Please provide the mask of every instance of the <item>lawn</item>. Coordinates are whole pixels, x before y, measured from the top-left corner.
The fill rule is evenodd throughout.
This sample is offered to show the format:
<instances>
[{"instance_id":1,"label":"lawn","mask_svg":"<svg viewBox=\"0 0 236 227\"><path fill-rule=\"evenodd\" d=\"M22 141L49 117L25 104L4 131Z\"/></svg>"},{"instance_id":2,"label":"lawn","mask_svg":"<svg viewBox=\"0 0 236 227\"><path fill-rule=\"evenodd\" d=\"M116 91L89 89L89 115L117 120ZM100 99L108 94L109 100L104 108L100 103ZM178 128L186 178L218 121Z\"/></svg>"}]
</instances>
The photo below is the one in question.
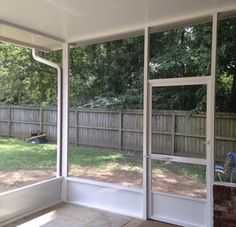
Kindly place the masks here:
<instances>
[{"instance_id":1,"label":"lawn","mask_svg":"<svg viewBox=\"0 0 236 227\"><path fill-rule=\"evenodd\" d=\"M12 171L22 169L28 169L51 168L55 168L56 164L56 144L33 144L22 141L16 139L12 139L0 138L0 171Z\"/></svg>"},{"instance_id":2,"label":"lawn","mask_svg":"<svg viewBox=\"0 0 236 227\"><path fill-rule=\"evenodd\" d=\"M27 142L14 139L0 138L0 192L3 192L14 189L52 178L56 176L56 145L50 144L39 144L41 145L27 143Z\"/></svg>"},{"instance_id":3,"label":"lawn","mask_svg":"<svg viewBox=\"0 0 236 227\"><path fill-rule=\"evenodd\" d=\"M142 187L142 154L134 152L120 151L108 149L89 147L85 147L69 146L69 175L93 180L97 180L127 186ZM16 139L0 138L0 191L7 190L19 187L50 178L55 176L56 158L56 144L32 144L22 141ZM189 192L197 194L193 191L197 188L201 195L205 193L203 189L204 187L204 173L205 169L200 166L177 163L163 162L158 162L154 161L152 165L153 191L170 191L174 193L186 193L186 188L188 188ZM171 181L172 187L169 186ZM8 179L12 179L11 183Z\"/></svg>"},{"instance_id":4,"label":"lawn","mask_svg":"<svg viewBox=\"0 0 236 227\"><path fill-rule=\"evenodd\" d=\"M121 170L127 168L133 173L142 174L142 156L140 153L130 152L122 152L117 150L103 149L105 148L84 147L70 146L69 153L69 157L70 169L78 167L82 169L95 168L99 171L104 171L108 170L111 171L115 171L119 168Z\"/></svg>"}]
</instances>

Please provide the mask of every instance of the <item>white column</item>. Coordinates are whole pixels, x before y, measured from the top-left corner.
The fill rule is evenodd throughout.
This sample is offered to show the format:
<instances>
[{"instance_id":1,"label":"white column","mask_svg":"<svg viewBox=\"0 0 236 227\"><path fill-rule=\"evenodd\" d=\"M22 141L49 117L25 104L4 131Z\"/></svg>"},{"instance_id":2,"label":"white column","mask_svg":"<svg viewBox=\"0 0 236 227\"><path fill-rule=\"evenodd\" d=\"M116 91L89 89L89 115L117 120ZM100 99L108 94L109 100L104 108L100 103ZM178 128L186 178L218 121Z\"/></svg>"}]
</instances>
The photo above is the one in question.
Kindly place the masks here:
<instances>
[{"instance_id":1,"label":"white column","mask_svg":"<svg viewBox=\"0 0 236 227\"><path fill-rule=\"evenodd\" d=\"M208 93L207 107L209 111L207 111L208 115L207 120L208 118L207 127L207 144L206 142L207 159L208 163L207 168L207 207L208 213L207 218L208 216L207 225L209 227L213 226L213 195L214 173L214 157L215 123L215 92L216 74L217 52L217 32L218 14L214 12L213 16L212 27L212 41L211 64L211 78L209 86Z\"/></svg>"},{"instance_id":2,"label":"white column","mask_svg":"<svg viewBox=\"0 0 236 227\"><path fill-rule=\"evenodd\" d=\"M148 179L149 174L148 171L148 161L149 163L148 157L147 157L149 153L148 150L148 121L148 114L149 116L148 109L148 101L149 103L148 95L149 91L148 90L149 65L149 28L147 27L145 28L144 47L144 90L143 111L143 189L144 187L143 196L143 218L146 219L148 218L148 192L149 194Z\"/></svg>"},{"instance_id":3,"label":"white column","mask_svg":"<svg viewBox=\"0 0 236 227\"><path fill-rule=\"evenodd\" d=\"M62 52L63 62L62 85L62 139L61 143L62 149L61 153L62 157L62 163L61 174L63 177L67 177L68 171L68 103L69 85L68 87L69 79L69 47L68 43L64 43L63 46ZM67 198L67 186L65 178L62 185L62 198L65 202Z\"/></svg>"}]
</instances>

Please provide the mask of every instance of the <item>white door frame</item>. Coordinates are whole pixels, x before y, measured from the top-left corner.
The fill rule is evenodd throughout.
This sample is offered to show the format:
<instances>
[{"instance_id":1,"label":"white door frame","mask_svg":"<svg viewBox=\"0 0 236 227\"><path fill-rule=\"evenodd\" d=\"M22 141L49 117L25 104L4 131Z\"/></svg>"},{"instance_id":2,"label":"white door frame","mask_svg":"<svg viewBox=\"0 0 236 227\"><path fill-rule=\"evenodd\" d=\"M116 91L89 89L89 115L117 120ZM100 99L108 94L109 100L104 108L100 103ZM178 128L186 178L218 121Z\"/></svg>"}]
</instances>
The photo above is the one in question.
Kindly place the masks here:
<instances>
[{"instance_id":1,"label":"white door frame","mask_svg":"<svg viewBox=\"0 0 236 227\"><path fill-rule=\"evenodd\" d=\"M216 74L217 42L217 33L218 15L220 11L215 11L209 14L212 18L212 37L211 60L211 74L208 80L208 84L210 88L209 94L207 96L207 107L209 110L207 114L207 120L208 118L207 127L207 135L210 135L209 140L211 142L206 144L207 172L207 211L208 213L206 226L213 226L213 194L214 172L214 140L215 134L214 130L215 124L215 86ZM148 218L148 193L149 189L148 180L148 167L150 164L150 158L148 158L149 150L149 142L150 137L148 133L149 112L148 103L149 90L149 86L153 83L155 83L155 80L151 81L149 78L150 39L150 26L145 26L144 39L144 100L143 123L143 189L144 187L143 196L143 218L146 219ZM198 77L193 77L192 80L195 80L195 85L198 81ZM185 81L177 80L180 82L184 82ZM179 78L183 80L185 79Z\"/></svg>"},{"instance_id":2,"label":"white door frame","mask_svg":"<svg viewBox=\"0 0 236 227\"><path fill-rule=\"evenodd\" d=\"M212 84L212 76L203 76L201 77L191 77L179 78L161 79L149 80L148 83L148 95L147 93L148 99L148 126L147 124L148 143L147 145L148 149L147 154L144 156L146 160L147 166L147 195L147 200L148 218L154 218L151 216L152 212L152 207L151 176L151 160L157 160L155 159L162 160L170 160L173 162L180 162L196 164L205 165L206 167L206 186L207 194L206 205L207 209L206 220L211 214L211 209L208 209L212 206L211 204L212 188L211 181L212 183L211 168L211 144L215 143L212 139L211 130L207 129L211 124L211 104ZM207 91L206 122L206 157L205 159L181 157L175 157L166 155L152 154L151 150L152 138L152 127L151 123L152 119L152 88L157 87L185 86L189 85L207 85Z\"/></svg>"}]
</instances>

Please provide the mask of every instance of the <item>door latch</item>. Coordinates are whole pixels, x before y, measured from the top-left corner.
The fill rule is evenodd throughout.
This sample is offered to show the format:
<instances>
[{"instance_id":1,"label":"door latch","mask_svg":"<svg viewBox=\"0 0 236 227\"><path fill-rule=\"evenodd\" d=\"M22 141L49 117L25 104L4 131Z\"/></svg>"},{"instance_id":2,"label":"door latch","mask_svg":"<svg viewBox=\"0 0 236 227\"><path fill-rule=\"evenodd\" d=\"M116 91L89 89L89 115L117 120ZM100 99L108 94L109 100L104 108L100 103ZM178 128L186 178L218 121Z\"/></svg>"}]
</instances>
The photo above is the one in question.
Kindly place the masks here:
<instances>
[{"instance_id":1,"label":"door latch","mask_svg":"<svg viewBox=\"0 0 236 227\"><path fill-rule=\"evenodd\" d=\"M209 145L210 143L210 141L208 140L202 143Z\"/></svg>"}]
</instances>

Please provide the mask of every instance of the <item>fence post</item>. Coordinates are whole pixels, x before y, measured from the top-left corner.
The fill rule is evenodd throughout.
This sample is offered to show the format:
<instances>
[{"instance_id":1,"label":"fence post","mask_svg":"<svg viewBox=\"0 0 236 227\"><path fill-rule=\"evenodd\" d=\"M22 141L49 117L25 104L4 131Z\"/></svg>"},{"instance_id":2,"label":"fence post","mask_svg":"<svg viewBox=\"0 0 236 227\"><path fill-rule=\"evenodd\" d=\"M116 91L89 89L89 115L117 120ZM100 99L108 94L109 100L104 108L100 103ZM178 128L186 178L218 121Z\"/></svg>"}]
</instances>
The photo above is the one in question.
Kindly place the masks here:
<instances>
[{"instance_id":1,"label":"fence post","mask_svg":"<svg viewBox=\"0 0 236 227\"><path fill-rule=\"evenodd\" d=\"M75 130L75 145L77 146L79 142L78 138L79 134L78 127L79 119L79 115L78 117L79 113L77 109L75 109L75 127L76 125Z\"/></svg>"},{"instance_id":2,"label":"fence post","mask_svg":"<svg viewBox=\"0 0 236 227\"><path fill-rule=\"evenodd\" d=\"M123 116L122 118L123 115L121 110L120 109L119 116L119 149L122 150L122 134L123 120Z\"/></svg>"},{"instance_id":3,"label":"fence post","mask_svg":"<svg viewBox=\"0 0 236 227\"><path fill-rule=\"evenodd\" d=\"M41 133L43 129L43 123L42 125L43 117L43 110L40 106L39 112L40 110L39 117L40 131Z\"/></svg>"},{"instance_id":4,"label":"fence post","mask_svg":"<svg viewBox=\"0 0 236 227\"><path fill-rule=\"evenodd\" d=\"M9 107L8 110L8 117L9 115L8 120L8 138L12 137L11 136L11 107Z\"/></svg>"},{"instance_id":5,"label":"fence post","mask_svg":"<svg viewBox=\"0 0 236 227\"><path fill-rule=\"evenodd\" d=\"M174 114L172 114L172 149L171 147L172 151L172 155L175 155L175 129L176 119L176 115Z\"/></svg>"}]
</instances>

